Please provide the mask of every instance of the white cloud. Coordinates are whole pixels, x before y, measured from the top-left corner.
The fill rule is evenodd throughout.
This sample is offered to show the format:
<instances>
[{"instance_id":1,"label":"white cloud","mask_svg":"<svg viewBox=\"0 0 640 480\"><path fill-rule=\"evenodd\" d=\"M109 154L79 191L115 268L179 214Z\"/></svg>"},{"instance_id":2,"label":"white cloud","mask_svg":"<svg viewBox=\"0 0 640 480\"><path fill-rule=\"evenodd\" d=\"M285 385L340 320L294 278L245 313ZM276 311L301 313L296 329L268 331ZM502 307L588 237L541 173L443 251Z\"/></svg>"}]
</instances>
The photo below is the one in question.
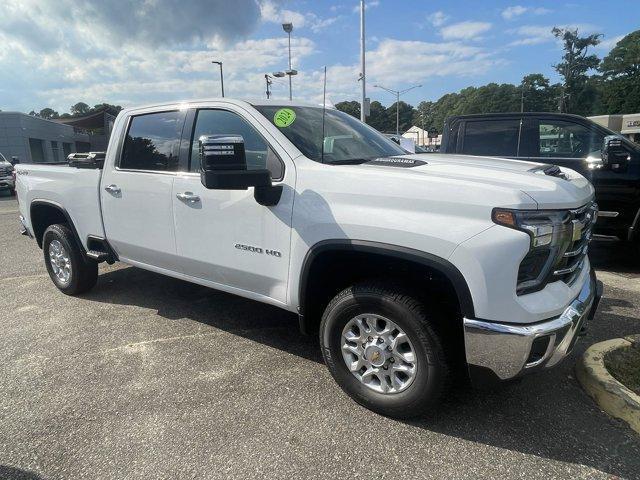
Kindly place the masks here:
<instances>
[{"instance_id":1,"label":"white cloud","mask_svg":"<svg viewBox=\"0 0 640 480\"><path fill-rule=\"evenodd\" d=\"M617 43L625 37L625 35L618 35L620 36L615 36L610 38L606 38L602 40L601 41L596 48L607 52L616 46Z\"/></svg>"},{"instance_id":2,"label":"white cloud","mask_svg":"<svg viewBox=\"0 0 640 480\"><path fill-rule=\"evenodd\" d=\"M264 22L281 23L289 22L294 24L294 28L303 28L306 23L305 15L299 12L280 8L276 3L270 0L265 0L260 5L261 17Z\"/></svg>"},{"instance_id":3,"label":"white cloud","mask_svg":"<svg viewBox=\"0 0 640 480\"><path fill-rule=\"evenodd\" d=\"M509 44L510 46L535 45L556 41L555 37L552 32L554 25L526 25L506 31L508 33L521 37ZM575 30L577 29L581 34L597 32L599 27L589 24L568 24L566 25L557 25L557 27Z\"/></svg>"},{"instance_id":4,"label":"white cloud","mask_svg":"<svg viewBox=\"0 0 640 480\"><path fill-rule=\"evenodd\" d=\"M526 7L519 5L516 5L505 8L501 13L502 17L507 20L511 20L527 13L535 15L541 15L546 14L551 12L551 10L541 7Z\"/></svg>"},{"instance_id":5,"label":"white cloud","mask_svg":"<svg viewBox=\"0 0 640 480\"><path fill-rule=\"evenodd\" d=\"M370 1L365 1L365 10L367 10L371 8L379 6L380 2L379 0L368 0ZM358 1L358 4L353 7L352 10L353 13L359 13L360 11L360 5Z\"/></svg>"},{"instance_id":6,"label":"white cloud","mask_svg":"<svg viewBox=\"0 0 640 480\"><path fill-rule=\"evenodd\" d=\"M466 21L453 24L444 27L439 31L444 40L471 40L480 38L480 35L488 31L492 28L492 23L482 22Z\"/></svg>"},{"instance_id":7,"label":"white cloud","mask_svg":"<svg viewBox=\"0 0 640 480\"><path fill-rule=\"evenodd\" d=\"M437 11L427 16L427 20L435 27L439 27L443 25L447 22L450 17L443 12L441 11Z\"/></svg>"}]
</instances>

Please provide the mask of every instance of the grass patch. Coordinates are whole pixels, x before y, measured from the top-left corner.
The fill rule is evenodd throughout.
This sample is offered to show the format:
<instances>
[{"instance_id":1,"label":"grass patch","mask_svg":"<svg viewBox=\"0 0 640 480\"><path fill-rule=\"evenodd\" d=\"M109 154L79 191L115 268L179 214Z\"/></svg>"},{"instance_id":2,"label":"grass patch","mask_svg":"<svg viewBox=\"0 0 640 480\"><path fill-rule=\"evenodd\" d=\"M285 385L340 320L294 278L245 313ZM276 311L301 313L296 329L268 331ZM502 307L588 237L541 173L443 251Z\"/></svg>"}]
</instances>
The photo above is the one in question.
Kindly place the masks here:
<instances>
[{"instance_id":1,"label":"grass patch","mask_svg":"<svg viewBox=\"0 0 640 480\"><path fill-rule=\"evenodd\" d=\"M631 390L640 395L640 348L636 345L617 349L607 354L604 359L605 366L614 378Z\"/></svg>"}]
</instances>

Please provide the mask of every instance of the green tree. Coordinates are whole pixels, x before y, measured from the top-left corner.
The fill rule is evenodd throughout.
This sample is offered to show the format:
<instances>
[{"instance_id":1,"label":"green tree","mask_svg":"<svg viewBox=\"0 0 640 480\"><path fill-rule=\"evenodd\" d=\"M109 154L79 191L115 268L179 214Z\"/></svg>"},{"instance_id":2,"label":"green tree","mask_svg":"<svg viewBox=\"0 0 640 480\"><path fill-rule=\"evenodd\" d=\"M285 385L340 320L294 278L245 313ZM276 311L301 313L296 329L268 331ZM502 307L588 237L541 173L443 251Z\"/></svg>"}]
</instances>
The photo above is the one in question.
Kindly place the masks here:
<instances>
[{"instance_id":1,"label":"green tree","mask_svg":"<svg viewBox=\"0 0 640 480\"><path fill-rule=\"evenodd\" d=\"M399 130L401 134L412 126L414 113L414 110L412 106L403 101L399 101ZM395 102L386 109L387 122L385 122L385 133L396 133L396 104Z\"/></svg>"},{"instance_id":2,"label":"green tree","mask_svg":"<svg viewBox=\"0 0 640 480\"><path fill-rule=\"evenodd\" d=\"M597 89L594 82L590 82L588 72L595 69L599 66L600 61L595 54L589 54L589 47L597 46L600 42L601 34L593 34L581 37L576 29L553 27L552 32L555 37L562 41L564 54L560 63L553 66L563 79L563 83L559 103L559 110L563 112L575 113L585 115L592 113L594 106L597 101Z\"/></svg>"},{"instance_id":3,"label":"green tree","mask_svg":"<svg viewBox=\"0 0 640 480\"><path fill-rule=\"evenodd\" d=\"M47 107L41 110L40 111L38 116L45 119L54 119L59 118L59 116L58 112L57 112L52 109Z\"/></svg>"},{"instance_id":4,"label":"green tree","mask_svg":"<svg viewBox=\"0 0 640 480\"><path fill-rule=\"evenodd\" d=\"M357 101L343 101L335 104L336 109L351 115L356 118L360 119L360 103Z\"/></svg>"},{"instance_id":5,"label":"green tree","mask_svg":"<svg viewBox=\"0 0 640 480\"><path fill-rule=\"evenodd\" d=\"M80 116L88 114L90 111L90 106L83 102L79 102L74 105L70 107L70 112L72 116Z\"/></svg>"},{"instance_id":6,"label":"green tree","mask_svg":"<svg viewBox=\"0 0 640 480\"><path fill-rule=\"evenodd\" d=\"M612 114L617 113L627 113L640 111L640 29L622 38L603 60L600 67L602 78L601 88L602 94L602 113Z\"/></svg>"},{"instance_id":7,"label":"green tree","mask_svg":"<svg viewBox=\"0 0 640 480\"><path fill-rule=\"evenodd\" d=\"M560 93L560 84L550 85L549 79L541 74L537 73L535 74L529 74L524 76L520 85L521 100L523 111L536 112L549 112L557 110L557 100Z\"/></svg>"},{"instance_id":8,"label":"green tree","mask_svg":"<svg viewBox=\"0 0 640 480\"><path fill-rule=\"evenodd\" d=\"M393 127L390 126L388 117L386 111L385 107L378 101L373 101L370 105L370 114L367 118L367 124L368 124L379 131L383 132L392 130L395 131L395 118L393 122Z\"/></svg>"},{"instance_id":9,"label":"green tree","mask_svg":"<svg viewBox=\"0 0 640 480\"><path fill-rule=\"evenodd\" d=\"M110 114L117 117L118 113L122 110L122 107L118 105L114 105L106 103L100 103L102 104L97 104L92 108L91 109L89 113L91 113L103 110Z\"/></svg>"}]
</instances>

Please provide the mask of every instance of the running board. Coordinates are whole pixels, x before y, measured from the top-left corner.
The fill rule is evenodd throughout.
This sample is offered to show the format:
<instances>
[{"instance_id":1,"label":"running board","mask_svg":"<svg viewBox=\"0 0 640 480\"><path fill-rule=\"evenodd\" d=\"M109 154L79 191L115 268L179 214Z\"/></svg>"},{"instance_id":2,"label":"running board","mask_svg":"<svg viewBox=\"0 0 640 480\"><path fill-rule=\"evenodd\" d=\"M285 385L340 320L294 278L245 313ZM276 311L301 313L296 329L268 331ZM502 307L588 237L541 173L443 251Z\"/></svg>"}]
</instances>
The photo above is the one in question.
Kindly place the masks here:
<instances>
[{"instance_id":1,"label":"running board","mask_svg":"<svg viewBox=\"0 0 640 480\"><path fill-rule=\"evenodd\" d=\"M86 252L86 256L94 260L99 263L100 263L109 259L109 254L105 252L94 250L90 250Z\"/></svg>"},{"instance_id":2,"label":"running board","mask_svg":"<svg viewBox=\"0 0 640 480\"><path fill-rule=\"evenodd\" d=\"M593 234L592 236L592 240L600 241L604 241L615 242L620 241L620 238L616 236L609 235Z\"/></svg>"}]
</instances>

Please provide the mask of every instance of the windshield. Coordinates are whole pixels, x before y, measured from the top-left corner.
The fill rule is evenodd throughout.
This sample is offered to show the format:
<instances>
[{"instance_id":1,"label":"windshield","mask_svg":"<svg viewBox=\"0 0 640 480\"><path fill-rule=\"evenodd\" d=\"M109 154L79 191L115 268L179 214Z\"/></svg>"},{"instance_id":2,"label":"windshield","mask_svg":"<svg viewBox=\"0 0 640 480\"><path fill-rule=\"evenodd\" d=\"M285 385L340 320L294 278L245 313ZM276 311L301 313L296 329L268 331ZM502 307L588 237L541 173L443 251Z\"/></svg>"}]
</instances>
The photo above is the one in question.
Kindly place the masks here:
<instances>
[{"instance_id":1,"label":"windshield","mask_svg":"<svg viewBox=\"0 0 640 480\"><path fill-rule=\"evenodd\" d=\"M325 109L324 142L322 122L323 112L322 107L307 107L268 105L256 105L255 108L277 127L304 155L310 159L327 163L340 163L361 162L377 158L407 154L404 150L377 131L349 115L334 109Z\"/></svg>"}]
</instances>

